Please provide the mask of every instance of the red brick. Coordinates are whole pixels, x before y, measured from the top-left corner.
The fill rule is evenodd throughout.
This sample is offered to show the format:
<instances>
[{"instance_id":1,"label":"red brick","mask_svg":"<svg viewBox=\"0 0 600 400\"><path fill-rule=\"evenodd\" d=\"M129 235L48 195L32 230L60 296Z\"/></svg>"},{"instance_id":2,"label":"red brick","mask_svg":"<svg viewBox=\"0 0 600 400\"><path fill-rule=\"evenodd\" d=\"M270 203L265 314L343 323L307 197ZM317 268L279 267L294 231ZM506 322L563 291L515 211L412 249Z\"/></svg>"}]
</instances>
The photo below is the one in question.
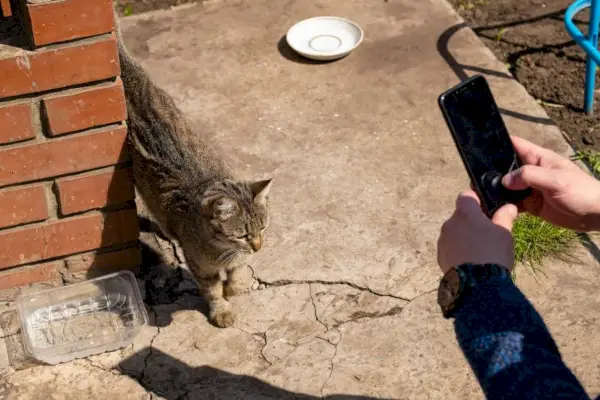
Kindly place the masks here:
<instances>
[{"instance_id":1,"label":"red brick","mask_svg":"<svg viewBox=\"0 0 600 400\"><path fill-rule=\"evenodd\" d=\"M4 17L8 17L12 16L12 11L11 7L10 0L0 0L0 14Z\"/></svg>"},{"instance_id":2,"label":"red brick","mask_svg":"<svg viewBox=\"0 0 600 400\"><path fill-rule=\"evenodd\" d=\"M31 104L27 103L23 103L0 107L0 144L10 143L30 139L35 137L35 132L32 125L32 115Z\"/></svg>"},{"instance_id":3,"label":"red brick","mask_svg":"<svg viewBox=\"0 0 600 400\"><path fill-rule=\"evenodd\" d=\"M50 135L54 136L78 130L125 120L126 116L126 110L125 99L122 85L119 80L112 85L78 92L73 94L44 99L44 104Z\"/></svg>"},{"instance_id":4,"label":"red brick","mask_svg":"<svg viewBox=\"0 0 600 400\"><path fill-rule=\"evenodd\" d=\"M99 174L88 174L83 176L71 177L60 179L56 182L59 195L60 212L64 215L100 208L111 205L123 203L134 199L134 191L132 174L130 169L124 169L120 170L115 170Z\"/></svg>"},{"instance_id":5,"label":"red brick","mask_svg":"<svg viewBox=\"0 0 600 400\"><path fill-rule=\"evenodd\" d=\"M72 273L92 270L111 271L115 271L133 268L141 264L141 253L139 247L133 247L113 252L105 253L94 252L73 256L66 259L67 269Z\"/></svg>"},{"instance_id":6,"label":"red brick","mask_svg":"<svg viewBox=\"0 0 600 400\"><path fill-rule=\"evenodd\" d=\"M41 221L48 218L48 212L46 202L45 193L43 185L38 185L25 188L9 189L0 191L0 228L3 228L20 224Z\"/></svg>"},{"instance_id":7,"label":"red brick","mask_svg":"<svg viewBox=\"0 0 600 400\"><path fill-rule=\"evenodd\" d=\"M26 285L33 283L53 280L59 278L60 274L59 271L63 264L61 261L47 263L34 265L29 267L15 269L0 274L0 290L4 290Z\"/></svg>"},{"instance_id":8,"label":"red brick","mask_svg":"<svg viewBox=\"0 0 600 400\"><path fill-rule=\"evenodd\" d=\"M129 209L105 214L97 213L71 218L62 219L54 222L31 227L13 229L0 234L0 269L6 268L36 261L88 251L121 243L127 243L137 240L139 233L139 228L135 209Z\"/></svg>"},{"instance_id":9,"label":"red brick","mask_svg":"<svg viewBox=\"0 0 600 400\"><path fill-rule=\"evenodd\" d=\"M29 17L31 33L33 38L34 44L38 46L92 36L110 32L114 28L113 5L112 0L64 0L38 4L27 4L27 12Z\"/></svg>"},{"instance_id":10,"label":"red brick","mask_svg":"<svg viewBox=\"0 0 600 400\"><path fill-rule=\"evenodd\" d=\"M23 183L29 181L113 165L128 160L129 155L126 140L127 131L125 126L112 129L102 129L94 132L61 138L40 143L30 144L0 150L0 186L16 183Z\"/></svg>"},{"instance_id":11,"label":"red brick","mask_svg":"<svg viewBox=\"0 0 600 400\"><path fill-rule=\"evenodd\" d=\"M115 36L101 40L40 51L30 52L24 55L0 60L0 77L11 77L3 80L0 86L0 98L45 91L95 81L106 79L119 75L120 69L118 59Z\"/></svg>"}]
</instances>

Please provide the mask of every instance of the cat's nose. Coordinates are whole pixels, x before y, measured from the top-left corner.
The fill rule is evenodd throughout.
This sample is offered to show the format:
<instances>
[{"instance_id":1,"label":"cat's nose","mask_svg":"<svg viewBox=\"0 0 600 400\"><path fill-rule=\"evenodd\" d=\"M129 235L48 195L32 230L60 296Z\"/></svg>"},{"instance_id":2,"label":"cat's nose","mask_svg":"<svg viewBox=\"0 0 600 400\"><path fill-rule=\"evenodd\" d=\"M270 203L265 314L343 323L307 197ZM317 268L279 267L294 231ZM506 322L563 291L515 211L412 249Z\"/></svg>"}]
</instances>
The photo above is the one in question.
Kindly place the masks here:
<instances>
[{"instance_id":1,"label":"cat's nose","mask_svg":"<svg viewBox=\"0 0 600 400\"><path fill-rule=\"evenodd\" d=\"M255 252L260 250L262 246L262 242L260 238L255 238L251 240L250 241L250 245L251 247Z\"/></svg>"}]
</instances>

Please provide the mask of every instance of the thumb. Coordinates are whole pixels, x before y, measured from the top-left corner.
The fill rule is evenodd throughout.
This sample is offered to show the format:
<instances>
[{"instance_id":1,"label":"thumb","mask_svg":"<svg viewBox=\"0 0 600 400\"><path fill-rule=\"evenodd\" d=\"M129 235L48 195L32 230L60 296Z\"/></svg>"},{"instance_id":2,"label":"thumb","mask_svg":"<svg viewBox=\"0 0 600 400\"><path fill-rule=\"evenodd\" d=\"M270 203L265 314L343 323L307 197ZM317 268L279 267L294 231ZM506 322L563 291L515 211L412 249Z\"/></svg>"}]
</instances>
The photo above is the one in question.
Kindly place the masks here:
<instances>
[{"instance_id":1,"label":"thumb","mask_svg":"<svg viewBox=\"0 0 600 400\"><path fill-rule=\"evenodd\" d=\"M493 223L506 229L510 232L512 229L514 221L517 217L518 213L517 207L513 204L506 204L497 210L494 214L492 218Z\"/></svg>"},{"instance_id":2,"label":"thumb","mask_svg":"<svg viewBox=\"0 0 600 400\"><path fill-rule=\"evenodd\" d=\"M540 190L557 189L556 170L554 170L538 166L530 165L526 165L515 170L504 176L501 183L508 189L513 190L523 190L531 187Z\"/></svg>"},{"instance_id":3,"label":"thumb","mask_svg":"<svg viewBox=\"0 0 600 400\"><path fill-rule=\"evenodd\" d=\"M456 213L460 216L464 218L468 218L472 215L476 215L482 212L481 208L480 201L476 193L472 190L468 190L461 193L458 197L456 201Z\"/></svg>"}]
</instances>

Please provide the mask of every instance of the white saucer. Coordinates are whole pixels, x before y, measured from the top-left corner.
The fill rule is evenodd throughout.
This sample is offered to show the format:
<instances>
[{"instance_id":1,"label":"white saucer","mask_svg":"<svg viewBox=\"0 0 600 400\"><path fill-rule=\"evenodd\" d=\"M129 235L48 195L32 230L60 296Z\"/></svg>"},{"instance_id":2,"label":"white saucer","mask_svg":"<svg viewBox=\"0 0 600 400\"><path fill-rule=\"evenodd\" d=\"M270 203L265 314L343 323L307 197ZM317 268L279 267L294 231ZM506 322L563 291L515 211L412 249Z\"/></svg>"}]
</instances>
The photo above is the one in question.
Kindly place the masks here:
<instances>
[{"instance_id":1,"label":"white saucer","mask_svg":"<svg viewBox=\"0 0 600 400\"><path fill-rule=\"evenodd\" d=\"M300 54L308 58L315 60L334 60L344 57L357 47L363 41L364 33L360 26L349 20L337 17L326 17L315 17L300 21L290 28L286 36L286 40L290 47Z\"/></svg>"}]
</instances>

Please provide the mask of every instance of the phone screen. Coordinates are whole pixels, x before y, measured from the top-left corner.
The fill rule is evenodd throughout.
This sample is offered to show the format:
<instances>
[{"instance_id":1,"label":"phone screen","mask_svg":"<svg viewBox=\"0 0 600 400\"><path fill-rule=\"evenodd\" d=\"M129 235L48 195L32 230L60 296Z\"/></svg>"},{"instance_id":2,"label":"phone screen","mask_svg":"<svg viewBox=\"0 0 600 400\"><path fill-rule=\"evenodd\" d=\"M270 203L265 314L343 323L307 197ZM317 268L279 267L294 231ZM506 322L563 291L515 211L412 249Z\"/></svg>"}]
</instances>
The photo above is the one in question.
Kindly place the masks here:
<instances>
[{"instance_id":1,"label":"phone screen","mask_svg":"<svg viewBox=\"0 0 600 400\"><path fill-rule=\"evenodd\" d=\"M497 208L508 202L517 204L530 194L530 190L512 191L504 188L500 182L502 176L519 167L520 163L513 146L506 128L487 82L482 76L475 76L448 91L440 96L440 105L461 156L471 178L472 182L482 201L482 208L490 217Z\"/></svg>"},{"instance_id":2,"label":"phone screen","mask_svg":"<svg viewBox=\"0 0 600 400\"><path fill-rule=\"evenodd\" d=\"M455 137L470 169L474 176L479 180L489 171L496 171L503 175L514 168L515 154L508 133L490 90L485 80L482 78L473 80L464 86L448 95L445 99L446 112L450 123L454 128Z\"/></svg>"}]
</instances>

